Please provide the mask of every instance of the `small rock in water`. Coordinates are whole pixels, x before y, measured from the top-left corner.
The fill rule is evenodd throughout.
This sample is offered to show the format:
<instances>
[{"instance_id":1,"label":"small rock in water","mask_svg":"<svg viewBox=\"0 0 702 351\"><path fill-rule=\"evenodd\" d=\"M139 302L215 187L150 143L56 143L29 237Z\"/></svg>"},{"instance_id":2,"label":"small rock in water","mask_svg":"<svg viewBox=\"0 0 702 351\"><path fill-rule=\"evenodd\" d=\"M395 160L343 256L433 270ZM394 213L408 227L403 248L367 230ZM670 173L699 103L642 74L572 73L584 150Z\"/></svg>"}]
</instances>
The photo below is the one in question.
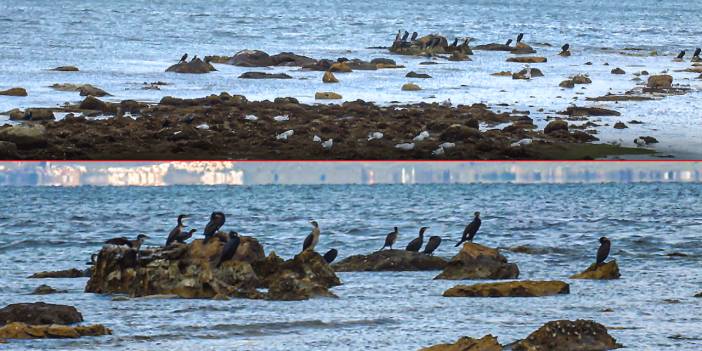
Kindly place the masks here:
<instances>
[{"instance_id":1,"label":"small rock in water","mask_svg":"<svg viewBox=\"0 0 702 351\"><path fill-rule=\"evenodd\" d=\"M286 131L277 135L276 138L278 140L287 140L290 136L294 135L294 130L289 130L287 131Z\"/></svg>"},{"instance_id":2,"label":"small rock in water","mask_svg":"<svg viewBox=\"0 0 702 351\"><path fill-rule=\"evenodd\" d=\"M50 286L43 284L39 286L31 293L34 295L41 295L57 293L58 291Z\"/></svg>"},{"instance_id":3,"label":"small rock in water","mask_svg":"<svg viewBox=\"0 0 702 351\"><path fill-rule=\"evenodd\" d=\"M368 141L374 140L378 140L382 139L384 135L383 134L382 132L370 132L368 136Z\"/></svg>"},{"instance_id":4,"label":"small rock in water","mask_svg":"<svg viewBox=\"0 0 702 351\"><path fill-rule=\"evenodd\" d=\"M623 122L619 121L614 124L613 128L618 129L622 129L629 128Z\"/></svg>"},{"instance_id":5,"label":"small rock in water","mask_svg":"<svg viewBox=\"0 0 702 351\"><path fill-rule=\"evenodd\" d=\"M627 73L622 69L617 67L618 68L616 68L612 70L611 71L612 74L617 74L619 75Z\"/></svg>"},{"instance_id":6,"label":"small rock in water","mask_svg":"<svg viewBox=\"0 0 702 351\"><path fill-rule=\"evenodd\" d=\"M396 143L395 148L407 151L414 149L415 144L413 143L400 143L402 144L397 144Z\"/></svg>"},{"instance_id":7,"label":"small rock in water","mask_svg":"<svg viewBox=\"0 0 702 351\"><path fill-rule=\"evenodd\" d=\"M289 116L287 115L280 115L273 117L273 119L278 122L288 121L289 120Z\"/></svg>"},{"instance_id":8,"label":"small rock in water","mask_svg":"<svg viewBox=\"0 0 702 351\"><path fill-rule=\"evenodd\" d=\"M415 141L422 141L430 137L429 133L427 131L423 131L412 139Z\"/></svg>"}]
</instances>

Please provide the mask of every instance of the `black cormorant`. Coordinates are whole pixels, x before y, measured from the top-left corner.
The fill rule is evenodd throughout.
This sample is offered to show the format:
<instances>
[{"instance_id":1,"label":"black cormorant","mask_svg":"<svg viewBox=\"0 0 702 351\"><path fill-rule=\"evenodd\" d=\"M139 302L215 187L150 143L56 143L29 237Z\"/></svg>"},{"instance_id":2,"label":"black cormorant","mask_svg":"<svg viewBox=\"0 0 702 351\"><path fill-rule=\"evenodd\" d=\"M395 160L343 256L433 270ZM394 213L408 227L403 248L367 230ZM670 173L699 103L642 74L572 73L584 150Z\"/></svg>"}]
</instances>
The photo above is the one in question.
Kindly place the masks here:
<instances>
[{"instance_id":1,"label":"black cormorant","mask_svg":"<svg viewBox=\"0 0 702 351\"><path fill-rule=\"evenodd\" d=\"M126 246L130 248L134 249L138 251L145 240L145 239L149 237L143 234L138 234L135 240L130 240L125 237L120 237L107 240L105 244L121 246Z\"/></svg>"},{"instance_id":2,"label":"black cormorant","mask_svg":"<svg viewBox=\"0 0 702 351\"><path fill-rule=\"evenodd\" d=\"M181 58L179 62L180 63L182 63L186 61L188 57L188 55L186 52Z\"/></svg>"},{"instance_id":3,"label":"black cormorant","mask_svg":"<svg viewBox=\"0 0 702 351\"><path fill-rule=\"evenodd\" d=\"M519 43L521 42L524 36L524 33L520 33L517 37L517 38L516 42Z\"/></svg>"},{"instance_id":4,"label":"black cormorant","mask_svg":"<svg viewBox=\"0 0 702 351\"><path fill-rule=\"evenodd\" d=\"M686 50L683 50L678 54L677 59L683 59L683 56L684 58L686 52L684 51Z\"/></svg>"},{"instance_id":5,"label":"black cormorant","mask_svg":"<svg viewBox=\"0 0 702 351\"><path fill-rule=\"evenodd\" d=\"M466 241L472 241L475 236L481 225L480 212L475 212L473 221L467 225L463 232L461 240L454 246L457 247L461 244Z\"/></svg>"},{"instance_id":6,"label":"black cormorant","mask_svg":"<svg viewBox=\"0 0 702 351\"><path fill-rule=\"evenodd\" d=\"M192 59L191 62L196 62L194 61L198 60L198 58L196 54Z\"/></svg>"},{"instance_id":7,"label":"black cormorant","mask_svg":"<svg viewBox=\"0 0 702 351\"><path fill-rule=\"evenodd\" d=\"M380 250L382 250L387 247L391 247L389 248L392 249L392 247L397 240L398 234L399 234L398 227L394 227L394 231L387 234L384 245Z\"/></svg>"},{"instance_id":8,"label":"black cormorant","mask_svg":"<svg viewBox=\"0 0 702 351\"><path fill-rule=\"evenodd\" d=\"M508 39L505 45L506 46L510 46L513 41L512 39Z\"/></svg>"},{"instance_id":9,"label":"black cormorant","mask_svg":"<svg viewBox=\"0 0 702 351\"><path fill-rule=\"evenodd\" d=\"M310 222L313 226L313 228L311 232L306 238L304 241L303 246L303 251L309 250L313 251L315 247L319 241L320 234L320 230L317 222L316 221L312 221Z\"/></svg>"},{"instance_id":10,"label":"black cormorant","mask_svg":"<svg viewBox=\"0 0 702 351\"><path fill-rule=\"evenodd\" d=\"M600 244L601 244L597 252L596 265L600 265L604 263L610 252L611 244L610 240L606 237L601 237L599 240Z\"/></svg>"},{"instance_id":11,"label":"black cormorant","mask_svg":"<svg viewBox=\"0 0 702 351\"><path fill-rule=\"evenodd\" d=\"M411 37L410 40L411 41L413 42L416 41L416 40L418 36L418 32L414 31L416 32L413 32Z\"/></svg>"},{"instance_id":12,"label":"black cormorant","mask_svg":"<svg viewBox=\"0 0 702 351\"><path fill-rule=\"evenodd\" d=\"M457 47L458 43L459 38L458 40L457 36L454 40L454 42L449 46L453 48Z\"/></svg>"},{"instance_id":13,"label":"black cormorant","mask_svg":"<svg viewBox=\"0 0 702 351\"><path fill-rule=\"evenodd\" d=\"M401 37L401 30L398 30L398 32L396 36L394 41L397 42L399 42Z\"/></svg>"},{"instance_id":14,"label":"black cormorant","mask_svg":"<svg viewBox=\"0 0 702 351\"><path fill-rule=\"evenodd\" d=\"M191 238L193 234L198 230L192 228L189 232L181 231L179 235L178 235L173 238L169 238L166 244L166 247L171 245L173 242L177 242L185 245L185 241Z\"/></svg>"},{"instance_id":15,"label":"black cormorant","mask_svg":"<svg viewBox=\"0 0 702 351\"><path fill-rule=\"evenodd\" d=\"M176 227L172 229L167 238L166 245L167 246L171 244L171 243L177 239L174 238L181 236L183 231L187 226L183 223L183 220L189 216L182 214L180 215L179 215L177 219L177 223Z\"/></svg>"},{"instance_id":16,"label":"black cormorant","mask_svg":"<svg viewBox=\"0 0 702 351\"><path fill-rule=\"evenodd\" d=\"M333 262L337 256L338 255L338 251L335 249L331 249L326 253L325 253L323 257L324 257L325 261L329 264Z\"/></svg>"},{"instance_id":17,"label":"black cormorant","mask_svg":"<svg viewBox=\"0 0 702 351\"><path fill-rule=\"evenodd\" d=\"M693 58L698 58L700 55L702 51L702 49L700 48L696 48L696 49L693 54Z\"/></svg>"},{"instance_id":18,"label":"black cormorant","mask_svg":"<svg viewBox=\"0 0 702 351\"><path fill-rule=\"evenodd\" d=\"M405 31L401 39L402 42L406 42L410 34L408 31Z\"/></svg>"},{"instance_id":19,"label":"black cormorant","mask_svg":"<svg viewBox=\"0 0 702 351\"><path fill-rule=\"evenodd\" d=\"M218 230L222 227L225 222L225 216L223 212L212 212L211 215L210 220L207 224L204 230L204 237L205 235L204 243L206 244L212 236L214 236Z\"/></svg>"},{"instance_id":20,"label":"black cormorant","mask_svg":"<svg viewBox=\"0 0 702 351\"><path fill-rule=\"evenodd\" d=\"M423 244L424 233L428 227L421 227L419 233L419 237L413 239L407 246L405 251L409 251L418 252L421 248Z\"/></svg>"},{"instance_id":21,"label":"black cormorant","mask_svg":"<svg viewBox=\"0 0 702 351\"><path fill-rule=\"evenodd\" d=\"M562 52L565 52L569 50L570 46L567 42L566 45L565 43L562 47Z\"/></svg>"},{"instance_id":22,"label":"black cormorant","mask_svg":"<svg viewBox=\"0 0 702 351\"><path fill-rule=\"evenodd\" d=\"M238 232L230 231L228 235L229 239L224 246L217 262L216 267L220 267L222 263L233 258L235 254L240 243L240 238Z\"/></svg>"},{"instance_id":23,"label":"black cormorant","mask_svg":"<svg viewBox=\"0 0 702 351\"><path fill-rule=\"evenodd\" d=\"M425 245L424 254L430 255L433 255L433 253L438 247L441 243L442 240L440 236L431 236L428 241L426 247Z\"/></svg>"}]
</instances>

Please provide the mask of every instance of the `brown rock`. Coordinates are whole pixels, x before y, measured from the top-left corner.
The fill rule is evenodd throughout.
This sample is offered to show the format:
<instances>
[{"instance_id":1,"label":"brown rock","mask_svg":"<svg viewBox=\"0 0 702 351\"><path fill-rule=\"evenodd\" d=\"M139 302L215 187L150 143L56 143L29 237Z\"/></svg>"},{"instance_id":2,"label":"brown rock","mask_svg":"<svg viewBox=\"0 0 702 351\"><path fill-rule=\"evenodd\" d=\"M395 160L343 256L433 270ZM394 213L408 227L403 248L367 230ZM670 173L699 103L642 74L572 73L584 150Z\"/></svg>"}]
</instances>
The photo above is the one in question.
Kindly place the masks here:
<instances>
[{"instance_id":1,"label":"brown rock","mask_svg":"<svg viewBox=\"0 0 702 351\"><path fill-rule=\"evenodd\" d=\"M82 322L83 318L80 312L74 307L65 305L49 304L41 302L35 303L24 303L12 304L0 309L0 325L16 322L20 322L30 324L69 324Z\"/></svg>"},{"instance_id":2,"label":"brown rock","mask_svg":"<svg viewBox=\"0 0 702 351\"><path fill-rule=\"evenodd\" d=\"M503 71L499 72L493 73L490 75L494 76L509 77L513 76L512 75L512 72L508 71Z\"/></svg>"},{"instance_id":3,"label":"brown rock","mask_svg":"<svg viewBox=\"0 0 702 351\"><path fill-rule=\"evenodd\" d=\"M71 72L78 72L79 70L77 67L73 66L60 66L52 69L50 70L52 71Z\"/></svg>"},{"instance_id":4,"label":"brown rock","mask_svg":"<svg viewBox=\"0 0 702 351\"><path fill-rule=\"evenodd\" d=\"M570 79L562 81L559 85L559 87L566 88L574 88L574 84L573 80Z\"/></svg>"},{"instance_id":5,"label":"brown rock","mask_svg":"<svg viewBox=\"0 0 702 351\"><path fill-rule=\"evenodd\" d=\"M466 242L457 255L452 258L442 272L435 279L461 280L464 279L514 279L519 277L519 270L516 264L512 263L508 263L507 259L499 253L499 250L472 243Z\"/></svg>"},{"instance_id":6,"label":"brown rock","mask_svg":"<svg viewBox=\"0 0 702 351\"><path fill-rule=\"evenodd\" d=\"M492 43L488 44L478 45L473 48L475 50L496 51L512 51L514 48L510 46L504 44L496 43Z\"/></svg>"},{"instance_id":7,"label":"brown rock","mask_svg":"<svg viewBox=\"0 0 702 351\"><path fill-rule=\"evenodd\" d=\"M34 289L35 290L31 293L34 295L41 295L52 294L58 292L57 290L47 285L43 284Z\"/></svg>"},{"instance_id":8,"label":"brown rock","mask_svg":"<svg viewBox=\"0 0 702 351\"><path fill-rule=\"evenodd\" d=\"M524 80L533 78L538 77L543 77L544 75L542 71L538 69L534 68L526 68L518 72L512 74L512 78L515 79L524 79Z\"/></svg>"},{"instance_id":9,"label":"brown rock","mask_svg":"<svg viewBox=\"0 0 702 351\"><path fill-rule=\"evenodd\" d=\"M276 65L271 56L266 53L262 51L256 50L242 50L235 54L231 59L227 61L227 64L244 67L263 67Z\"/></svg>"},{"instance_id":10,"label":"brown rock","mask_svg":"<svg viewBox=\"0 0 702 351\"><path fill-rule=\"evenodd\" d=\"M292 79L292 77L284 73L279 73L275 74L262 72L246 72L242 74L237 78L244 79Z\"/></svg>"},{"instance_id":11,"label":"brown rock","mask_svg":"<svg viewBox=\"0 0 702 351\"><path fill-rule=\"evenodd\" d=\"M617 68L611 70L611 73L613 74L622 75L627 73L622 69L617 67Z\"/></svg>"},{"instance_id":12,"label":"brown rock","mask_svg":"<svg viewBox=\"0 0 702 351\"><path fill-rule=\"evenodd\" d=\"M549 296L561 294L569 294L569 285L561 281L516 281L506 282L488 283L469 285L458 285L447 290L443 294L444 297L536 297Z\"/></svg>"},{"instance_id":13,"label":"brown rock","mask_svg":"<svg viewBox=\"0 0 702 351\"><path fill-rule=\"evenodd\" d=\"M404 91L417 91L421 90L421 86L420 88L417 84L411 83L406 83L402 85L401 90Z\"/></svg>"},{"instance_id":14,"label":"brown rock","mask_svg":"<svg viewBox=\"0 0 702 351\"><path fill-rule=\"evenodd\" d=\"M0 127L0 140L15 143L19 149L30 148L45 147L47 144L46 133L46 129L43 125L37 124L21 124L23 125L8 126Z\"/></svg>"},{"instance_id":15,"label":"brown rock","mask_svg":"<svg viewBox=\"0 0 702 351\"><path fill-rule=\"evenodd\" d=\"M316 92L315 95L315 99L320 100L327 100L342 99L342 97L340 94L332 92Z\"/></svg>"},{"instance_id":16,"label":"brown rock","mask_svg":"<svg viewBox=\"0 0 702 351\"><path fill-rule=\"evenodd\" d=\"M352 68L345 62L339 62L332 64L330 68L329 69L330 72L336 72L347 73L352 72Z\"/></svg>"},{"instance_id":17,"label":"brown rock","mask_svg":"<svg viewBox=\"0 0 702 351\"><path fill-rule=\"evenodd\" d=\"M181 62L171 66L166 69L166 72L170 72L186 74L203 74L211 72L217 70L211 64L200 59L197 58L188 62Z\"/></svg>"},{"instance_id":18,"label":"brown rock","mask_svg":"<svg viewBox=\"0 0 702 351\"><path fill-rule=\"evenodd\" d=\"M81 96L91 96L98 97L108 96L112 95L103 90L89 84L83 84L85 85L81 85L78 89L80 97Z\"/></svg>"},{"instance_id":19,"label":"brown rock","mask_svg":"<svg viewBox=\"0 0 702 351\"><path fill-rule=\"evenodd\" d=\"M570 106L564 111L559 113L559 114L571 116L620 116L621 114L620 112L608 109L595 107L586 107Z\"/></svg>"},{"instance_id":20,"label":"brown rock","mask_svg":"<svg viewBox=\"0 0 702 351\"><path fill-rule=\"evenodd\" d=\"M629 128L623 122L619 121L615 123L613 127L615 129L622 129Z\"/></svg>"},{"instance_id":21,"label":"brown rock","mask_svg":"<svg viewBox=\"0 0 702 351\"><path fill-rule=\"evenodd\" d=\"M99 336L112 334L112 331L102 325L78 326L74 327L70 326L54 324L32 325L20 322L13 322L0 328L0 337L10 339L25 339L48 338L78 338L84 336Z\"/></svg>"},{"instance_id":22,"label":"brown rock","mask_svg":"<svg viewBox=\"0 0 702 351\"><path fill-rule=\"evenodd\" d=\"M278 259L273 261L279 263L273 273L266 274L262 274L264 280L268 285L269 291L266 298L272 300L304 300L315 296L330 297L337 297L327 289L341 284L333 269L327 264L323 257L314 251L309 250L296 255L292 260L285 261L281 263Z\"/></svg>"},{"instance_id":23,"label":"brown rock","mask_svg":"<svg viewBox=\"0 0 702 351\"><path fill-rule=\"evenodd\" d=\"M444 259L436 256L430 256L422 253L393 249L391 250L383 250L374 252L368 255L353 255L342 260L332 266L335 271L340 272L363 271L411 271L442 270L448 262Z\"/></svg>"},{"instance_id":24,"label":"brown rock","mask_svg":"<svg viewBox=\"0 0 702 351\"><path fill-rule=\"evenodd\" d=\"M13 120L38 121L47 121L56 119L51 109L41 108L31 108L23 112L17 109L11 111L10 115L10 119Z\"/></svg>"},{"instance_id":25,"label":"brown rock","mask_svg":"<svg viewBox=\"0 0 702 351\"><path fill-rule=\"evenodd\" d=\"M511 51L511 53L516 54L532 54L537 52L532 47L527 44L523 42L518 42L515 46Z\"/></svg>"},{"instance_id":26,"label":"brown rock","mask_svg":"<svg viewBox=\"0 0 702 351\"><path fill-rule=\"evenodd\" d=\"M108 110L108 105L104 102L95 97L91 96L88 96L80 103L79 108L83 110L89 110L100 111L104 112Z\"/></svg>"},{"instance_id":27,"label":"brown rock","mask_svg":"<svg viewBox=\"0 0 702 351\"><path fill-rule=\"evenodd\" d=\"M27 278L35 278L39 279L44 278L71 278L90 277L91 273L91 269L81 270L73 268L69 269L60 271L47 271L35 273Z\"/></svg>"},{"instance_id":28,"label":"brown rock","mask_svg":"<svg viewBox=\"0 0 702 351\"><path fill-rule=\"evenodd\" d=\"M548 123L544 129L544 133L546 134L550 134L557 131L562 130L568 131L569 127L568 128L568 123L564 120L557 119Z\"/></svg>"},{"instance_id":29,"label":"brown rock","mask_svg":"<svg viewBox=\"0 0 702 351\"><path fill-rule=\"evenodd\" d=\"M457 124L453 124L443 131L440 136L440 141L454 142L458 142L480 137L480 132L478 129L470 127L465 125Z\"/></svg>"},{"instance_id":30,"label":"brown rock","mask_svg":"<svg viewBox=\"0 0 702 351\"><path fill-rule=\"evenodd\" d=\"M615 259L611 261L606 263L598 266L595 264L593 264L584 271L580 273L574 275L569 278L573 279L595 279L600 280L619 279L621 275L620 274L618 265Z\"/></svg>"},{"instance_id":31,"label":"brown rock","mask_svg":"<svg viewBox=\"0 0 702 351\"><path fill-rule=\"evenodd\" d=\"M468 337L462 337L452 344L440 344L420 349L420 351L501 351L503 350L502 346L498 343L497 338L491 335L487 335L479 339L476 339Z\"/></svg>"},{"instance_id":32,"label":"brown rock","mask_svg":"<svg viewBox=\"0 0 702 351\"><path fill-rule=\"evenodd\" d=\"M312 58L288 52L283 52L278 54L270 56L270 58L275 66L291 66L300 67L316 63L316 60Z\"/></svg>"},{"instance_id":33,"label":"brown rock","mask_svg":"<svg viewBox=\"0 0 702 351\"><path fill-rule=\"evenodd\" d=\"M572 79L573 83L576 84L590 84L593 82L592 81L589 77L585 75L579 74L580 75L575 75Z\"/></svg>"},{"instance_id":34,"label":"brown rock","mask_svg":"<svg viewBox=\"0 0 702 351\"><path fill-rule=\"evenodd\" d=\"M669 75L651 75L648 80L647 85L648 88L670 88L672 87L673 77Z\"/></svg>"},{"instance_id":35,"label":"brown rock","mask_svg":"<svg viewBox=\"0 0 702 351\"><path fill-rule=\"evenodd\" d=\"M19 87L16 87L1 91L0 90L0 95L9 96L21 97L25 97L28 96L27 91L23 88Z\"/></svg>"},{"instance_id":36,"label":"brown rock","mask_svg":"<svg viewBox=\"0 0 702 351\"><path fill-rule=\"evenodd\" d=\"M322 78L323 83L337 83L339 82L332 72L328 71L326 71L323 76L323 80Z\"/></svg>"},{"instance_id":37,"label":"brown rock","mask_svg":"<svg viewBox=\"0 0 702 351\"><path fill-rule=\"evenodd\" d=\"M405 77L410 78L418 78L425 79L432 78L429 74L423 73L419 73L412 71L411 71L407 73Z\"/></svg>"},{"instance_id":38,"label":"brown rock","mask_svg":"<svg viewBox=\"0 0 702 351\"><path fill-rule=\"evenodd\" d=\"M507 62L524 63L542 63L547 62L547 58L543 57L535 57L531 56L533 57L511 57L507 59Z\"/></svg>"},{"instance_id":39,"label":"brown rock","mask_svg":"<svg viewBox=\"0 0 702 351\"><path fill-rule=\"evenodd\" d=\"M5 141L0 141L0 159L7 160L18 159L19 157L17 146L17 145L11 142Z\"/></svg>"},{"instance_id":40,"label":"brown rock","mask_svg":"<svg viewBox=\"0 0 702 351\"><path fill-rule=\"evenodd\" d=\"M512 346L513 351L601 351L610 350L622 347L613 337L609 335L607 329L602 325L590 320L577 320L575 321L563 320L549 322L545 324L537 330L529 335L526 339L519 341Z\"/></svg>"}]
</instances>

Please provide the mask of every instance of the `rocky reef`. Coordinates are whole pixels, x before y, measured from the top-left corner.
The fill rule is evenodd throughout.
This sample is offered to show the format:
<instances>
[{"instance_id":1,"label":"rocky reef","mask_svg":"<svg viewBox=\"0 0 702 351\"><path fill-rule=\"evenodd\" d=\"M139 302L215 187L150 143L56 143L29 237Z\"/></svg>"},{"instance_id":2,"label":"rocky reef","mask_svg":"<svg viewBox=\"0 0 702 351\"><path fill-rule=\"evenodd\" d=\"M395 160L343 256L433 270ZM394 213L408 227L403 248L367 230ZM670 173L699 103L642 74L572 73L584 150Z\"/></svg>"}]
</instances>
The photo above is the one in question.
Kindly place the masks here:
<instances>
[{"instance_id":1,"label":"rocky reef","mask_svg":"<svg viewBox=\"0 0 702 351\"><path fill-rule=\"evenodd\" d=\"M460 337L455 343L445 344L439 344L420 349L420 351L500 351L504 349L497 340L497 338L491 335L487 335L479 339L468 337Z\"/></svg>"},{"instance_id":2,"label":"rocky reef","mask_svg":"<svg viewBox=\"0 0 702 351\"><path fill-rule=\"evenodd\" d=\"M98 336L111 334L111 330L102 325L78 326L71 326L67 325L83 322L83 316L75 307L64 305L48 304L41 302L35 303L26 303L12 304L0 309L0 338L5 339L63 338L77 338L83 336Z\"/></svg>"},{"instance_id":3,"label":"rocky reef","mask_svg":"<svg viewBox=\"0 0 702 351\"><path fill-rule=\"evenodd\" d=\"M450 288L443 293L443 297L534 297L549 296L561 294L570 294L569 284L561 281L514 281L508 282L487 283L470 285L460 285Z\"/></svg>"},{"instance_id":4,"label":"rocky reef","mask_svg":"<svg viewBox=\"0 0 702 351\"><path fill-rule=\"evenodd\" d=\"M354 255L346 258L333 265L334 270L338 272L365 271L414 271L441 270L446 266L447 261L440 257L427 255L422 253L394 249L392 250L383 250L374 252L368 255Z\"/></svg>"},{"instance_id":5,"label":"rocky reef","mask_svg":"<svg viewBox=\"0 0 702 351\"><path fill-rule=\"evenodd\" d=\"M620 274L618 265L615 259L604 264L598 265L594 263L582 272L574 275L569 278L574 279L595 279L604 280L615 279L619 279L621 275Z\"/></svg>"},{"instance_id":6,"label":"rocky reef","mask_svg":"<svg viewBox=\"0 0 702 351\"><path fill-rule=\"evenodd\" d=\"M191 74L202 74L211 72L217 70L208 62L206 62L198 58L196 58L188 62L181 62L171 66L166 69L166 72L182 73Z\"/></svg>"},{"instance_id":7,"label":"rocky reef","mask_svg":"<svg viewBox=\"0 0 702 351\"><path fill-rule=\"evenodd\" d=\"M448 263L444 269L435 279L461 280L468 279L514 279L519 277L519 269L517 265L513 263L509 263L505 257L501 255L498 249L491 248L478 244L467 242L462 247L458 254L453 257Z\"/></svg>"},{"instance_id":8,"label":"rocky reef","mask_svg":"<svg viewBox=\"0 0 702 351\"><path fill-rule=\"evenodd\" d=\"M455 54L451 57L458 57L458 54L464 55L473 55L472 51L468 45L464 45L459 42L457 46L450 45L447 38L443 36L435 34L431 34L420 37L413 41L394 41L392 45L389 49L394 54L421 56L426 55L449 54ZM435 42L435 45L430 45Z\"/></svg>"},{"instance_id":9,"label":"rocky reef","mask_svg":"<svg viewBox=\"0 0 702 351\"><path fill-rule=\"evenodd\" d=\"M100 324L85 326L71 326L55 324L47 325L31 325L19 322L13 322L0 327L0 338L11 339L28 339L51 338L77 338L87 336L100 336L113 334L110 329Z\"/></svg>"},{"instance_id":10,"label":"rocky reef","mask_svg":"<svg viewBox=\"0 0 702 351\"><path fill-rule=\"evenodd\" d=\"M120 293L135 297L154 295L174 295L184 298L223 298L236 297L258 299L287 300L301 300L316 296L334 296L328 288L342 284L331 268L320 255L312 251L302 253L289 260L285 261L273 253L265 258L263 248L255 238L241 236L241 242L233 259L223 262L218 268L216 263L226 241L224 233L220 233L206 244L201 239L188 244L176 244L165 248L147 249L138 251L124 247L106 246L99 252L94 271L84 291L103 294ZM267 288L268 292L260 292L259 288Z\"/></svg>"},{"instance_id":11,"label":"rocky reef","mask_svg":"<svg viewBox=\"0 0 702 351\"><path fill-rule=\"evenodd\" d=\"M609 334L605 326L596 322L589 320L578 320L574 321L566 320L549 321L537 330L530 334L526 339L519 341L512 345L512 351L602 351L615 349L623 347Z\"/></svg>"},{"instance_id":12,"label":"rocky reef","mask_svg":"<svg viewBox=\"0 0 702 351\"><path fill-rule=\"evenodd\" d=\"M57 271L47 271L39 272L35 273L28 277L33 279L56 278L74 278L89 277L91 276L92 268L88 268L81 270L74 268L69 269Z\"/></svg>"}]
</instances>

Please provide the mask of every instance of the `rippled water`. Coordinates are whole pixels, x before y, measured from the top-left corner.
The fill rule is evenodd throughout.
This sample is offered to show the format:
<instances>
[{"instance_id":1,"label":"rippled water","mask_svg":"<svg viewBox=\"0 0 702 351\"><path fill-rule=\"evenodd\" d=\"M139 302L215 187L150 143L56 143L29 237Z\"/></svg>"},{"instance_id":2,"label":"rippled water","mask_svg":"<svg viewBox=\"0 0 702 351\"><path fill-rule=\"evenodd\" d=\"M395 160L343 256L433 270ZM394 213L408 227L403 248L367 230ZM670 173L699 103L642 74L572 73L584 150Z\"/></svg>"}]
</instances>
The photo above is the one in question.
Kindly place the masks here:
<instances>
[{"instance_id":1,"label":"rippled water","mask_svg":"<svg viewBox=\"0 0 702 351\"><path fill-rule=\"evenodd\" d=\"M111 347L132 350L155 349L188 350L194 349L299 350L317 349L334 350L365 349L410 350L440 342L452 341L463 335L476 336L492 333L505 343L524 337L548 320L586 318L606 324L619 341L634 350L690 350L702 347L702 299L691 297L702 290L702 213L702 186L689 184L645 184L629 185L476 185L177 187L155 188L3 188L4 200L0 205L0 300L4 303L42 301L75 305L83 312L87 323L103 323L114 329L114 336L68 340L12 341L12 349L88 349ZM505 253L509 260L519 264L522 279L562 279L571 283L571 294L559 297L486 299L442 298L441 293L458 282L431 280L438 272L339 273L344 284L333 289L340 299L323 298L300 302L236 300L224 301L143 298L112 302L110 297L82 293L86 279L25 279L36 271L84 267L89 255L100 247L103 240L118 235L151 234L147 245L161 245L180 212L193 214L190 225L201 230L214 209L224 210L229 217L225 228L256 236L266 248L288 258L298 252L312 218L319 222L323 232L318 251L337 248L341 258L378 249L393 226L400 226L400 247L412 240L420 226L429 226L429 235L440 235L446 240L436 253L447 258L456 253L453 243L475 210L483 212L483 225L475 241L491 246L531 245L538 254ZM601 235L612 238L612 255L620 264L622 279L614 281L569 281L567 277L591 264ZM27 295L42 282L69 293L43 296ZM685 257L666 257L675 251L689 255Z\"/></svg>"},{"instance_id":2,"label":"rippled water","mask_svg":"<svg viewBox=\"0 0 702 351\"><path fill-rule=\"evenodd\" d=\"M49 86L55 83L92 83L115 95L109 100L136 99L157 102L162 96L199 97L223 91L245 95L251 99L270 99L280 96L293 96L304 102L313 102L314 91L335 90L347 100L361 99L383 103L451 100L455 103L506 103L521 110L530 110L540 128L546 124L546 117L574 102L584 104L584 98L633 89L632 73L647 69L652 73L689 67L689 63L674 63L670 60L681 49L687 49L689 59L695 47L702 46L698 12L702 12L702 2L677 0L654 1L644 0L594 1L559 0L513 1L480 0L468 3L459 0L419 1L352 2L335 0L303 4L293 0L269 1L128 1L35 0L24 2L0 0L0 89L20 85L30 90L27 98L0 97L0 111L29 106L53 106L82 99L75 93L53 91ZM475 44L503 42L521 32L549 62L537 65L547 76L527 82L488 75L496 71L521 69L524 65L505 62L506 53L476 52L472 62L446 62L431 66L419 66L423 58L393 57L407 69L357 72L337 75L342 82L331 87L321 82L321 72L303 72L295 68L248 69L216 64L217 72L205 75L180 75L163 71L184 53L229 55L243 49L261 49L271 53L290 51L318 58L355 57L365 59L392 56L385 50L368 47L388 46L399 28L426 34L432 32L449 36L472 36ZM662 142L654 147L679 158L702 158L702 120L698 112L702 107L699 90L702 86L694 73L673 73L677 82L694 87L690 95L651 102L603 104L623 112L622 118L603 117L599 130L602 141L620 141L629 146L638 135L653 135ZM583 89L560 90L557 84L569 75L588 72L594 81ZM248 80L236 78L249 69L288 73L294 80ZM419 80L422 92L400 92L400 86L409 80L403 76L410 70L430 73L435 79ZM625 57L618 52L629 46L659 51L662 57ZM622 130L611 129L613 122L636 119L647 123ZM80 66L80 73L51 72L46 69L68 64ZM141 90L142 82L168 81L161 91ZM573 57L563 58L556 55L564 42L571 43ZM621 76L609 74L613 67L623 67L629 74ZM537 43L552 43L552 48ZM594 66L582 65L589 60Z\"/></svg>"}]
</instances>

